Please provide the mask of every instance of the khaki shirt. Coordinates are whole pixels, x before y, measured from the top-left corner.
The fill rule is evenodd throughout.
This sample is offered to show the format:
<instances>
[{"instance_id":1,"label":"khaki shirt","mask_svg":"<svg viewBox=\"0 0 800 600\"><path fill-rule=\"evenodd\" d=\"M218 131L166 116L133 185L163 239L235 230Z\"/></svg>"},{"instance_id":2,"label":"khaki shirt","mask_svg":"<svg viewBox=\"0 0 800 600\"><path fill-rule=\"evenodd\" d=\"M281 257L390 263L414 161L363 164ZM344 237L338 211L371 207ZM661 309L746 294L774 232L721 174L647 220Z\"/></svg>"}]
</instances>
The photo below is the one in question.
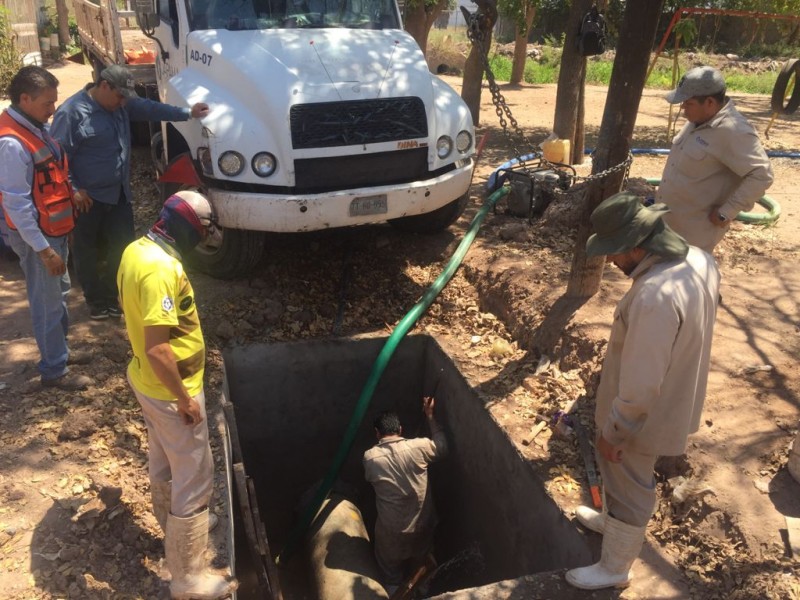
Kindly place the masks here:
<instances>
[{"instance_id":1,"label":"khaki shirt","mask_svg":"<svg viewBox=\"0 0 800 600\"><path fill-rule=\"evenodd\" d=\"M648 255L631 274L633 281L631 288L620 301L616 309L596 400L596 422L598 430L613 445L626 445L631 450L650 455L677 455L684 452L688 435L698 430L706 391L712 338L718 299L720 275L713 256L692 246L685 260L664 261L656 255Z\"/></svg>"},{"instance_id":2,"label":"khaki shirt","mask_svg":"<svg viewBox=\"0 0 800 600\"><path fill-rule=\"evenodd\" d=\"M433 439L425 438L406 439L399 436L384 437L373 447L365 452L363 459L366 479L374 486L378 514L376 526L388 532L403 533L425 532L433 529L436 523L436 516L428 484L427 466L447 453L447 443L444 433L438 426L434 426Z\"/></svg>"},{"instance_id":3,"label":"khaki shirt","mask_svg":"<svg viewBox=\"0 0 800 600\"><path fill-rule=\"evenodd\" d=\"M774 181L770 162L752 126L736 109L732 100L728 99L720 111L710 121L698 126L688 121L674 139L658 190L657 201L666 203L671 211L664 216L664 221L692 245L711 253L727 231L728 226L721 227L713 224L708 217L714 207L732 221L742 211L749 211Z\"/></svg>"}]
</instances>

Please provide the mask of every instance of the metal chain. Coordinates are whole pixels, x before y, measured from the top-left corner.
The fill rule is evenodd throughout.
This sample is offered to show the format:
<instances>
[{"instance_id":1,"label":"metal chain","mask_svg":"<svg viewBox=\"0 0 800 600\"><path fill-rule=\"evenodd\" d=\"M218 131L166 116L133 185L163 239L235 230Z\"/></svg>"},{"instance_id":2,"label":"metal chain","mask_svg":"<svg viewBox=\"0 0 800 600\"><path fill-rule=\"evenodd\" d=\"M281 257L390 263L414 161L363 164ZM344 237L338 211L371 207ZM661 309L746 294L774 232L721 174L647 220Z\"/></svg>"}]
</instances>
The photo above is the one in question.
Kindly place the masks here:
<instances>
[{"instance_id":1,"label":"metal chain","mask_svg":"<svg viewBox=\"0 0 800 600\"><path fill-rule=\"evenodd\" d=\"M508 127L509 121L517 139L523 144L529 146L531 153L538 154L535 144L525 134L514 117L496 81L488 59L488 54L485 50L483 43L485 35L480 26L479 11L471 15L470 22L467 29L467 34L470 41L477 46L482 62L495 110L504 134L516 155L520 168L528 172L528 168L523 158L524 154L517 146L515 139Z\"/></svg>"},{"instance_id":2,"label":"metal chain","mask_svg":"<svg viewBox=\"0 0 800 600\"><path fill-rule=\"evenodd\" d=\"M575 193L585 191L591 182L598 181L610 176L620 171L623 171L623 180L620 189L624 190L626 187L630 169L633 159L633 154L629 151L625 160L618 164L597 173L584 176L575 175L573 178L573 185L566 190L562 190L556 187L552 190L556 195L565 196ZM579 187L578 184L586 184ZM593 154L589 157L593 157L594 153Z\"/></svg>"},{"instance_id":3,"label":"metal chain","mask_svg":"<svg viewBox=\"0 0 800 600\"><path fill-rule=\"evenodd\" d=\"M530 147L532 153L539 155L541 163L555 171L559 166L545 159L543 155L536 151L536 145L525 134L518 124L497 84L488 59L488 54L483 46L484 34L480 26L480 12L471 14L467 29L467 35L470 41L478 47L495 110L503 132L516 155L519 167L526 172L531 172L523 158L523 154L517 146L514 137L508 127L509 121L517 138ZM568 190L554 189L555 193L561 195L568 195L576 183L588 183L601 180L620 171L624 171L622 189L626 187L631 165L634 157L629 151L627 157L620 163L597 173L586 176L572 175L572 184Z\"/></svg>"}]
</instances>

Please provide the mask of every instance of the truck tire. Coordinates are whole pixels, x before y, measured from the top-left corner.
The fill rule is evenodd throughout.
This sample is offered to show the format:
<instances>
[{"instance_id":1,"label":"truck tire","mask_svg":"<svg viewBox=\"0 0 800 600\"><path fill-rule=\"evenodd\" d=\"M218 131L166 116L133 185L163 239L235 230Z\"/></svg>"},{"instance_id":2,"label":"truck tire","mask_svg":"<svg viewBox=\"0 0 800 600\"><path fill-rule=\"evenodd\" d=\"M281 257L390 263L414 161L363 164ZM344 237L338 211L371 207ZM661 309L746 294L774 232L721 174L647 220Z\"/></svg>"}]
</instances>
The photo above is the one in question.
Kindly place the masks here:
<instances>
[{"instance_id":1,"label":"truck tire","mask_svg":"<svg viewBox=\"0 0 800 600\"><path fill-rule=\"evenodd\" d=\"M243 277L249 274L257 265L263 256L265 241L263 232L259 232L224 228L220 228L210 238L199 245L185 258L189 266L216 278L229 280Z\"/></svg>"},{"instance_id":2,"label":"truck tire","mask_svg":"<svg viewBox=\"0 0 800 600\"><path fill-rule=\"evenodd\" d=\"M793 114L800 105L800 59L790 59L784 65L781 71L778 75L773 91L771 101L771 105L773 112L786 115ZM794 78L791 96L786 100L786 93L793 76Z\"/></svg>"},{"instance_id":3,"label":"truck tire","mask_svg":"<svg viewBox=\"0 0 800 600\"><path fill-rule=\"evenodd\" d=\"M464 210L469 199L469 191L459 198L429 213L399 218L390 220L391 225L403 231L424 234L432 234L442 231L454 223L460 217Z\"/></svg>"}]
</instances>

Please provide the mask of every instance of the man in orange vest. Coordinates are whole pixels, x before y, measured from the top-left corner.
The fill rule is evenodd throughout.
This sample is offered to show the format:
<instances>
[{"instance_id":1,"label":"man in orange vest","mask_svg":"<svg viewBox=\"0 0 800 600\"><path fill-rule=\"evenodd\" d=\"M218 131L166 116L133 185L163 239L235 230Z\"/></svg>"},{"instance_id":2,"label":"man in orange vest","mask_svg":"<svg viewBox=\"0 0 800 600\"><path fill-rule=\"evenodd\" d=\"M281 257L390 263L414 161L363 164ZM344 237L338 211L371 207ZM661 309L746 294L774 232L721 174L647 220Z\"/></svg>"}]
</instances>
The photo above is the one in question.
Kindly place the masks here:
<instances>
[{"instance_id":1,"label":"man in orange vest","mask_svg":"<svg viewBox=\"0 0 800 600\"><path fill-rule=\"evenodd\" d=\"M41 356L38 366L43 386L72 390L84 389L93 383L89 377L69 371L68 364L86 363L91 357L87 352L69 352L66 339L68 320L66 295L71 285L66 266L68 255L68 235L74 227L75 211L89 209L85 202L76 203L69 182L67 160L59 145L49 134L46 124L56 109L58 79L41 67L28 66L19 70L10 83L8 92L12 105L0 115L0 205L3 211L0 229L5 241L18 256L25 278L34 334Z\"/></svg>"}]
</instances>

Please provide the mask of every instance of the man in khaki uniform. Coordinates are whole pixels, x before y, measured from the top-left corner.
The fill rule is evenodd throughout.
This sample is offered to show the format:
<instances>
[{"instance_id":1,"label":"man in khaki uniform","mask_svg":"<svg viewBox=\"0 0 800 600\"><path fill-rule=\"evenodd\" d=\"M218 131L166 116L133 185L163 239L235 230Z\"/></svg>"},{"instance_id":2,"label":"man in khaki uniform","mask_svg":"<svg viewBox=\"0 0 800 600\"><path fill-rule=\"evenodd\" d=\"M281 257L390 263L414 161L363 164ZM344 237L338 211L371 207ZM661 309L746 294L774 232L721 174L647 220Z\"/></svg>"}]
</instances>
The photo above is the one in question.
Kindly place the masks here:
<instances>
[{"instance_id":1,"label":"man in khaki uniform","mask_svg":"<svg viewBox=\"0 0 800 600\"><path fill-rule=\"evenodd\" d=\"M725 95L726 85L721 73L712 67L704 66L690 69L681 80L677 88L665 97L670 104L680 104L687 122L674 139L658 190L657 201L665 203L671 211L663 217L666 223L691 244L711 253L727 231L732 220L742 211L749 211L773 182L773 174L769 160L752 125L737 111L732 100Z\"/></svg>"},{"instance_id":2,"label":"man in khaki uniform","mask_svg":"<svg viewBox=\"0 0 800 600\"><path fill-rule=\"evenodd\" d=\"M632 286L617 306L596 397L597 457L605 489L607 514L582 506L575 513L585 527L604 534L601 560L593 565L570 570L566 576L568 583L583 589L626 586L630 581L630 568L640 551L656 500L654 468L657 457L683 454L689 434L698 430L706 389L720 278L713 256L692 246L663 223L664 205L645 208L634 194L621 193L604 200L591 215L594 233L586 243L588 256L605 256L632 279Z\"/></svg>"},{"instance_id":3,"label":"man in khaki uniform","mask_svg":"<svg viewBox=\"0 0 800 600\"><path fill-rule=\"evenodd\" d=\"M439 459L447 453L447 442L443 430L434 417L434 398L426 396L423 400L423 409L430 427L432 438L406 439L402 437L402 427L396 414L389 412L381 413L374 423L378 443L364 454L363 461L366 479L373 485L376 494L377 518L375 529L375 555L385 579L384 584L390 592L402 583L405 563L410 559L422 560L431 549L437 519L429 486L427 470L429 464Z\"/></svg>"}]
</instances>

